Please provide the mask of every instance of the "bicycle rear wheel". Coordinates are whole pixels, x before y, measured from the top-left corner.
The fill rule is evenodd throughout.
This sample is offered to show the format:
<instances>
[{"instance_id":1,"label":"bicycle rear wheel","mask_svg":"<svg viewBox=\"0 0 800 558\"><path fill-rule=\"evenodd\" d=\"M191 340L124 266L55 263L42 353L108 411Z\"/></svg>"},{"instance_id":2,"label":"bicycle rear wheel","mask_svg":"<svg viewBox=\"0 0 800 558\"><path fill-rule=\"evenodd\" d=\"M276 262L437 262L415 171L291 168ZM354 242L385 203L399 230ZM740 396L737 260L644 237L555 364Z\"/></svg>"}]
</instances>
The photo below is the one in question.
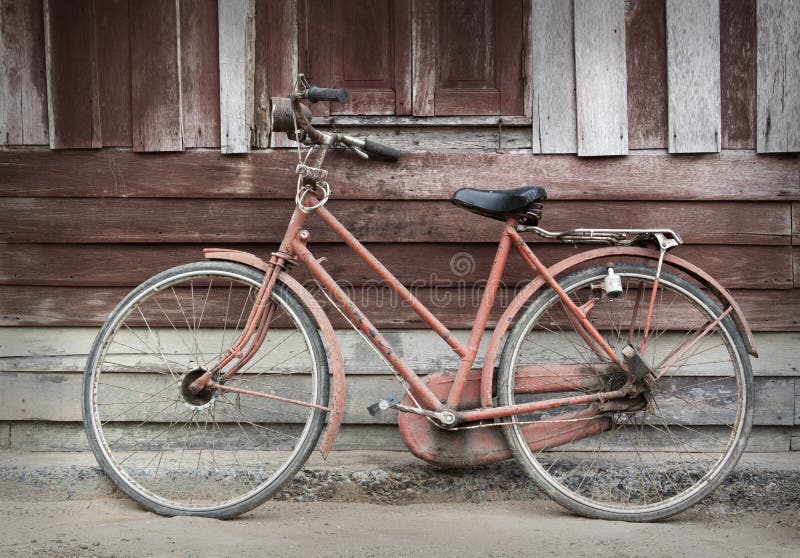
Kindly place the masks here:
<instances>
[{"instance_id":1,"label":"bicycle rear wheel","mask_svg":"<svg viewBox=\"0 0 800 558\"><path fill-rule=\"evenodd\" d=\"M121 490L150 510L165 515L195 515L225 519L250 510L277 492L297 472L313 450L324 424L325 410L252 395L206 389L194 396L186 387L220 360L244 328L263 277L261 272L232 262L202 262L173 268L151 278L131 292L112 313L97 336L85 369L83 400L84 423L89 443L105 472ZM268 302L273 311L266 339L254 357L223 385L326 407L328 399L328 367L323 343L304 306L278 281Z\"/></svg>"},{"instance_id":2,"label":"bicycle rear wheel","mask_svg":"<svg viewBox=\"0 0 800 558\"><path fill-rule=\"evenodd\" d=\"M693 505L716 488L736 464L745 446L752 422L753 404L752 371L741 337L729 316L719 320L722 311L704 292L682 278L664 270L656 289L652 323L642 358L658 378L651 387L648 398L617 400L618 409L598 409L588 404L511 417L503 430L514 456L545 493L569 509L585 516L616 520L647 521L668 517ZM498 384L498 404L505 405L616 389L626 381L620 369L599 358L571 326L565 306L553 289L547 289L530 305L510 333L501 356ZM640 348L654 284L655 268L622 263L613 267L622 280L622 296L611 299L600 289L609 266L592 267L561 280L559 284L578 307L589 302L587 316L618 355L628 343ZM549 435L533 441L530 432L537 427ZM536 389L531 388L531 374L538 383Z\"/></svg>"}]
</instances>

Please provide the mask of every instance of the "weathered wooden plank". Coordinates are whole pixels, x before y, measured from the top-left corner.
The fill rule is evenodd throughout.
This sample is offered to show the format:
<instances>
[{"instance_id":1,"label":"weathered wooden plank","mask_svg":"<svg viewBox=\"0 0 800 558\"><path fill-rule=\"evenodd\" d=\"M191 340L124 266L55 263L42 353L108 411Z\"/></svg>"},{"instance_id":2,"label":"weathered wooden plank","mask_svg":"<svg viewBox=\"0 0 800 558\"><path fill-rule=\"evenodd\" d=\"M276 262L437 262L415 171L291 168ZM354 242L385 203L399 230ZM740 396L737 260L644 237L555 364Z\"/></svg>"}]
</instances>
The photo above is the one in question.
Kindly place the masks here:
<instances>
[{"instance_id":1,"label":"weathered wooden plank","mask_svg":"<svg viewBox=\"0 0 800 558\"><path fill-rule=\"evenodd\" d=\"M7 443L11 449L28 451L89 451L82 423L76 422L6 422L0 424L0 432L4 428L8 435ZM402 451L406 450L396 425L366 425L348 424L343 426L336 440L334 451L352 451L356 450L381 451ZM792 427L762 426L754 426L746 448L746 452L789 452L791 438L793 451L800 449L800 436L792 437ZM697 427L701 437L708 437L708 427ZM130 439L134 433L126 434L126 438Z\"/></svg>"},{"instance_id":2,"label":"weathered wooden plank","mask_svg":"<svg viewBox=\"0 0 800 558\"><path fill-rule=\"evenodd\" d=\"M298 37L299 49L298 71L321 86L332 86L332 66L329 62L330 45L334 43L332 22L334 17L332 0L297 0ZM330 115L330 102L319 102L310 105L310 109L315 116Z\"/></svg>"},{"instance_id":3,"label":"weathered wooden plank","mask_svg":"<svg viewBox=\"0 0 800 558\"><path fill-rule=\"evenodd\" d=\"M94 3L97 50L98 80L100 117L103 145L107 147L112 146L130 147L132 143L132 112L130 16L129 0L113 0Z\"/></svg>"},{"instance_id":4,"label":"weathered wooden plank","mask_svg":"<svg viewBox=\"0 0 800 558\"><path fill-rule=\"evenodd\" d=\"M625 0L625 39L626 43L628 112L628 136L630 149L654 149L667 147L667 69L666 46L666 21L665 0Z\"/></svg>"},{"instance_id":5,"label":"weathered wooden plank","mask_svg":"<svg viewBox=\"0 0 800 558\"><path fill-rule=\"evenodd\" d=\"M720 0L720 45L722 136L722 149L753 149L755 145L756 113L756 0Z\"/></svg>"},{"instance_id":6,"label":"weathered wooden plank","mask_svg":"<svg viewBox=\"0 0 800 558\"><path fill-rule=\"evenodd\" d=\"M757 7L757 139L756 143L758 152L775 152L800 151L800 5L794 0L759 0Z\"/></svg>"},{"instance_id":7,"label":"weathered wooden plank","mask_svg":"<svg viewBox=\"0 0 800 558\"><path fill-rule=\"evenodd\" d=\"M0 208L0 239L9 242L103 243L168 242L275 242L282 238L293 206L291 201L248 200L98 199L68 199L8 198ZM688 244L789 244L791 231L789 204L779 202L752 204L729 202L652 202L550 202L544 214L544 225L555 230L564 230L580 226L603 228L631 227L636 228L669 227L679 231ZM503 223L464 213L445 201L350 201L334 200L327 205L351 231L364 242L490 242L498 239ZM338 237L320 222L308 222L314 240L320 242L338 241ZM743 210L748 218L742 221Z\"/></svg>"},{"instance_id":8,"label":"weathered wooden plank","mask_svg":"<svg viewBox=\"0 0 800 558\"><path fill-rule=\"evenodd\" d=\"M669 200L800 200L800 168L796 155L762 157L746 152L726 152L712 156L685 156L680 158L650 154L633 155L623 158L600 158L582 159L572 156L537 157L519 150L502 153L406 153L399 163L364 162L354 157L331 154L326 161L336 199L447 199L460 187L511 188L526 184L545 185L550 200L613 199L662 201ZM294 197L296 153L277 151L255 153L243 158L229 158L210 151L193 151L150 158L119 150L96 152L56 152L29 149L0 151L0 196L83 197L262 198L285 199ZM362 178L367 170L371 180Z\"/></svg>"},{"instance_id":9,"label":"weathered wooden plank","mask_svg":"<svg viewBox=\"0 0 800 558\"><path fill-rule=\"evenodd\" d=\"M0 372L81 372L85 367L86 360L97 331L93 328L79 327L5 327L0 344ZM429 330L413 330L382 329L382 334L413 370L421 374L457 369L461 358L454 354L436 334ZM800 355L800 332L791 333L757 332L754 336L760 355L758 359L751 359L754 376L800 377L798 362ZM351 329L337 330L337 337L341 346L347 374L384 374L389 370L373 351L366 350L363 340ZM481 367L490 331L487 331L480 346L475 366ZM471 331L461 329L450 332L465 343ZM276 338L283 338L283 332L276 332ZM676 336L682 334L666 334Z\"/></svg>"},{"instance_id":10,"label":"weathered wooden plank","mask_svg":"<svg viewBox=\"0 0 800 558\"><path fill-rule=\"evenodd\" d=\"M3 0L0 4L0 145L37 145L48 144L48 132L43 3L23 0Z\"/></svg>"},{"instance_id":11,"label":"weathered wooden plank","mask_svg":"<svg viewBox=\"0 0 800 558\"><path fill-rule=\"evenodd\" d=\"M523 69L523 113L524 117L530 119L532 115L533 87L532 84L532 48L533 41L532 34L532 4L533 0L523 0L523 34L522 38L523 50L523 57L522 61Z\"/></svg>"},{"instance_id":12,"label":"weathered wooden plank","mask_svg":"<svg viewBox=\"0 0 800 558\"><path fill-rule=\"evenodd\" d=\"M800 203L792 203L792 244L800 245Z\"/></svg>"},{"instance_id":13,"label":"weathered wooden plank","mask_svg":"<svg viewBox=\"0 0 800 558\"><path fill-rule=\"evenodd\" d=\"M720 148L721 115L720 108L719 5L717 0L667 0L667 40L669 147L670 153L718 152Z\"/></svg>"},{"instance_id":14,"label":"weathered wooden plank","mask_svg":"<svg viewBox=\"0 0 800 558\"><path fill-rule=\"evenodd\" d=\"M72 328L12 327L3 329L3 339L0 343L0 372L80 372L85 368L86 360L96 332L95 328ZM415 330L383 330L382 334L413 370L420 374L457 369L461 359L448 348L442 340L431 331ZM388 370L384 362L371 350L367 350L361 337L351 330L338 330L337 337L341 346L347 374L386 374ZM464 329L452 332L456 337L466 342L470 332ZM276 339L284 338L283 331L275 331ZM481 354L485 351L488 337L481 344ZM479 357L475 366L481 365L483 358Z\"/></svg>"},{"instance_id":15,"label":"weathered wooden plank","mask_svg":"<svg viewBox=\"0 0 800 558\"><path fill-rule=\"evenodd\" d=\"M575 70L575 75L578 152L580 156L623 155L628 153L627 83L625 29L625 9L624 0L574 0Z\"/></svg>"},{"instance_id":16,"label":"weathered wooden plank","mask_svg":"<svg viewBox=\"0 0 800 558\"><path fill-rule=\"evenodd\" d=\"M17 328L3 328L3 340L0 344L0 372L82 372L96 333L95 328L53 328L31 327ZM448 348L442 340L431 331L415 330L383 330L382 334L413 370L422 375L447 370L456 370L461 359ZM373 351L367 350L361 337L351 330L338 330L337 335L344 357L345 368L348 375L363 375L386 374L388 370L385 364ZM470 332L465 329L452 332L456 337L466 342ZM488 340L488 335L481 342L480 352L484 354ZM283 331L275 331L276 339L284 338ZM484 359L480 356L476 361L476 366L480 366ZM780 374L771 375L788 375L779 369Z\"/></svg>"},{"instance_id":17,"label":"weathered wooden plank","mask_svg":"<svg viewBox=\"0 0 800 558\"><path fill-rule=\"evenodd\" d=\"M100 124L97 59L95 46L94 5L93 0L77 0L71 3L48 0L44 5L49 135L51 149L102 147Z\"/></svg>"},{"instance_id":18,"label":"weathered wooden plank","mask_svg":"<svg viewBox=\"0 0 800 558\"><path fill-rule=\"evenodd\" d=\"M250 146L254 107L253 99L254 45L255 36L254 21L254 0L219 0L219 37L220 126L222 154L246 153Z\"/></svg>"},{"instance_id":19,"label":"weathered wooden plank","mask_svg":"<svg viewBox=\"0 0 800 558\"><path fill-rule=\"evenodd\" d=\"M0 393L0 421L16 420L81 421L80 400L82 374L43 373L0 373L4 388ZM348 397L345 402L344 423L349 424L395 424L397 419L396 413L386 413L373 417L367 411L368 406L386 396L386 390L401 389L394 380L393 376L387 374L378 376L361 375L348 378L347 385ZM794 378L757 378L754 383L755 391L755 406L754 425L792 426L794 419ZM120 374L115 376L115 385L142 386L166 385L172 378L168 375L160 375L164 382L154 382L152 375ZM702 410L684 408L680 418L690 424L707 424L713 420ZM294 418L267 411L269 404L265 403L261 416L254 412L252 416L260 422L270 421L275 423L292 422ZM678 378L668 381L681 388L709 381L705 377L701 379ZM123 417L128 420L143 420L148 410L146 406L138 406L131 414ZM674 408L664 405L665 412L675 412ZM694 389L699 392L704 388L700 386ZM169 415L165 413L163 418L168 419Z\"/></svg>"},{"instance_id":20,"label":"weathered wooden plank","mask_svg":"<svg viewBox=\"0 0 800 558\"><path fill-rule=\"evenodd\" d=\"M800 246L793 246L792 249L793 273L793 284L795 288L800 288Z\"/></svg>"},{"instance_id":21,"label":"weathered wooden plank","mask_svg":"<svg viewBox=\"0 0 800 558\"><path fill-rule=\"evenodd\" d=\"M179 31L178 4L173 0L139 0L130 3L131 31L131 85L133 150L138 151L182 151L182 131L179 60Z\"/></svg>"},{"instance_id":22,"label":"weathered wooden plank","mask_svg":"<svg viewBox=\"0 0 800 558\"><path fill-rule=\"evenodd\" d=\"M435 59L438 46L435 41L437 34L435 33L437 2L422 0L412 0L412 111L415 116L434 116L434 96L436 85L435 73L436 69Z\"/></svg>"},{"instance_id":23,"label":"weathered wooden plank","mask_svg":"<svg viewBox=\"0 0 800 558\"><path fill-rule=\"evenodd\" d=\"M129 289L117 287L52 287L0 286L0 326L49 326L92 327L100 325L120 300L128 293ZM754 331L800 331L800 318L796 309L800 306L800 289L786 290L733 290L733 295L741 307ZM480 300L481 291L474 289L425 287L416 289L416 296L434 311L449 328L467 328L472 326ZM378 328L416 329L425 326L423 321L386 288L363 289L354 287L350 292L355 303L359 305ZM493 327L503 304L508 304L513 296L512 289L500 290L489 324ZM662 316L667 327L678 327L684 323L678 309ZM329 315L335 327L345 328L349 325L333 310Z\"/></svg>"},{"instance_id":24,"label":"weathered wooden plank","mask_svg":"<svg viewBox=\"0 0 800 558\"><path fill-rule=\"evenodd\" d=\"M532 68L531 72L532 90L533 149L535 153L577 153L577 125L575 93L575 71L573 17L572 3L558 0L532 0L531 21L532 57Z\"/></svg>"},{"instance_id":25,"label":"weathered wooden plank","mask_svg":"<svg viewBox=\"0 0 800 558\"><path fill-rule=\"evenodd\" d=\"M800 425L800 382L795 378L795 397L794 420L794 425Z\"/></svg>"},{"instance_id":26,"label":"weathered wooden plank","mask_svg":"<svg viewBox=\"0 0 800 558\"><path fill-rule=\"evenodd\" d=\"M219 72L218 9L216 0L180 0L180 51L182 116L183 128L183 144L185 148L204 147L219 147L220 129L220 95Z\"/></svg>"},{"instance_id":27,"label":"weathered wooden plank","mask_svg":"<svg viewBox=\"0 0 800 558\"><path fill-rule=\"evenodd\" d=\"M102 244L49 244L0 244L0 284L14 285L93 286L135 286L149 277L169 267L201 260L203 256L199 246L195 244L138 245ZM369 250L389 267L405 286L422 279L428 284L460 284L471 285L486 279L496 250L496 244L438 243L417 243L403 244L378 243L368 245ZM800 285L793 282L793 252L795 275L800 271L800 248L785 246L753 246L689 245L676 250L675 254L696 264L729 288L772 289L789 289ZM314 247L314 254L328 259L325 266L334 277L353 285L372 284L376 276L362 260L354 257L349 248L342 244L321 244ZM537 255L547 266L577 253L580 249L563 244L542 244L535 247ZM502 280L506 285L513 285L530 278L531 273L521 258L511 257ZM278 244L248 244L235 247L265 257L277 248ZM292 269L292 274L302 282L311 279L303 266Z\"/></svg>"},{"instance_id":28,"label":"weathered wooden plank","mask_svg":"<svg viewBox=\"0 0 800 558\"><path fill-rule=\"evenodd\" d=\"M409 115L413 113L412 96L412 32L411 28L412 0L395 0L393 4L393 17L395 22L406 22L402 32L397 32L394 38L394 47L396 55L394 59L395 103L395 115Z\"/></svg>"},{"instance_id":29,"label":"weathered wooden plank","mask_svg":"<svg viewBox=\"0 0 800 558\"><path fill-rule=\"evenodd\" d=\"M442 127L405 127L400 134L396 129L385 127L349 127L336 125L335 131L354 136L366 136L373 140L405 151L414 150L430 151L455 150L482 150L531 149L531 136L529 127L508 127L502 124L491 127L468 127L464 126ZM333 128L320 125L319 129L332 132Z\"/></svg>"},{"instance_id":30,"label":"weathered wooden plank","mask_svg":"<svg viewBox=\"0 0 800 558\"><path fill-rule=\"evenodd\" d=\"M14 450L35 451L89 451L82 423L61 422L57 423L43 422L2 422L0 426L0 432L6 433L5 443ZM334 451L368 450L373 451L403 451L405 448L396 425L356 425L343 425L337 437ZM131 439L134 433L126 434L126 439ZM786 439L786 449L788 449L788 433ZM771 441L776 435L772 435L767 438ZM753 445L752 437L748 449Z\"/></svg>"},{"instance_id":31,"label":"weathered wooden plank","mask_svg":"<svg viewBox=\"0 0 800 558\"><path fill-rule=\"evenodd\" d=\"M254 118L257 147L292 147L296 143L286 139L285 134L281 133L270 137L269 116L269 97L289 96L294 88L294 81L298 72L299 55L298 40L297 0L257 0L255 8L256 27L255 68L255 114Z\"/></svg>"},{"instance_id":32,"label":"weathered wooden plank","mask_svg":"<svg viewBox=\"0 0 800 558\"><path fill-rule=\"evenodd\" d=\"M500 124L507 127L529 127L532 121L530 116L485 115L481 116L428 116L424 117L412 116L372 115L326 115L312 117L312 123L316 126L354 126L377 127L384 126L405 128L410 127L480 126L496 126Z\"/></svg>"}]
</instances>

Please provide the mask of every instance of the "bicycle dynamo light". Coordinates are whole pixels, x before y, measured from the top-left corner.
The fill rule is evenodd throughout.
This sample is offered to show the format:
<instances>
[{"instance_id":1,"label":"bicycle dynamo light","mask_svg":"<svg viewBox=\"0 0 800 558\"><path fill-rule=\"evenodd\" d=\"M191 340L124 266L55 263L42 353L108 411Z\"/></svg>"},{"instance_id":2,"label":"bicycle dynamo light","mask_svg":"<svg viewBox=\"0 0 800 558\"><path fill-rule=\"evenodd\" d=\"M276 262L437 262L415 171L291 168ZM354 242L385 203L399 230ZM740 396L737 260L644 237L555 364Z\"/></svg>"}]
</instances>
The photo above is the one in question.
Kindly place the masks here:
<instances>
[{"instance_id":1,"label":"bicycle dynamo light","mask_svg":"<svg viewBox=\"0 0 800 558\"><path fill-rule=\"evenodd\" d=\"M603 287L609 299L613 299L620 298L623 293L621 277L615 273L613 267L608 267L608 273L604 280Z\"/></svg>"}]
</instances>

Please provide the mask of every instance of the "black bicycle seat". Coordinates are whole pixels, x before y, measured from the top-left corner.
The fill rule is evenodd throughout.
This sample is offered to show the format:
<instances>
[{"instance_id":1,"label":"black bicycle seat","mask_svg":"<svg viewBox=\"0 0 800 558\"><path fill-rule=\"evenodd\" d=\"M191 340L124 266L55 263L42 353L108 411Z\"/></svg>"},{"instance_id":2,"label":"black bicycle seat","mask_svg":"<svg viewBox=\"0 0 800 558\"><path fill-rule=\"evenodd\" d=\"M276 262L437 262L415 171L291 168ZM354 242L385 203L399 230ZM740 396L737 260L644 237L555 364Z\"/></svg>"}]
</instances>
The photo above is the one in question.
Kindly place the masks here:
<instances>
[{"instance_id":1,"label":"black bicycle seat","mask_svg":"<svg viewBox=\"0 0 800 558\"><path fill-rule=\"evenodd\" d=\"M509 218L515 218L526 214L533 204L538 204L547 200L545 188L538 186L524 186L518 188L500 191L465 188L460 189L453 194L451 201L456 205L474 213L487 217L503 221Z\"/></svg>"}]
</instances>

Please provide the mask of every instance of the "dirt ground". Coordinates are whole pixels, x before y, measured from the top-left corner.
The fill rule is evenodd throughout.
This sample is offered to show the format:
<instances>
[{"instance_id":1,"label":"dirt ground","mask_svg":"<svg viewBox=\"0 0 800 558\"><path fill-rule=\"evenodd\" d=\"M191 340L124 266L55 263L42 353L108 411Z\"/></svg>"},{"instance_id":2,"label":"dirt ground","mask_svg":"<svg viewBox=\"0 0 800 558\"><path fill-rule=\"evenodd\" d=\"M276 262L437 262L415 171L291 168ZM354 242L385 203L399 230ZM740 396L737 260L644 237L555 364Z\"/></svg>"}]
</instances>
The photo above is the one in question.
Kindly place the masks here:
<instances>
[{"instance_id":1,"label":"dirt ground","mask_svg":"<svg viewBox=\"0 0 800 558\"><path fill-rule=\"evenodd\" d=\"M0 500L0 555L9 557L24 556L272 556L400 557L423 556L493 557L530 556L649 556L755 557L796 556L800 545L800 511L733 513L711 509L691 510L669 521L652 524L635 524L589 520L573 516L544 500L474 503L391 505L324 502L270 502L233 521L190 518L164 518L145 511L127 499L109 498L60 502L32 502Z\"/></svg>"}]
</instances>

